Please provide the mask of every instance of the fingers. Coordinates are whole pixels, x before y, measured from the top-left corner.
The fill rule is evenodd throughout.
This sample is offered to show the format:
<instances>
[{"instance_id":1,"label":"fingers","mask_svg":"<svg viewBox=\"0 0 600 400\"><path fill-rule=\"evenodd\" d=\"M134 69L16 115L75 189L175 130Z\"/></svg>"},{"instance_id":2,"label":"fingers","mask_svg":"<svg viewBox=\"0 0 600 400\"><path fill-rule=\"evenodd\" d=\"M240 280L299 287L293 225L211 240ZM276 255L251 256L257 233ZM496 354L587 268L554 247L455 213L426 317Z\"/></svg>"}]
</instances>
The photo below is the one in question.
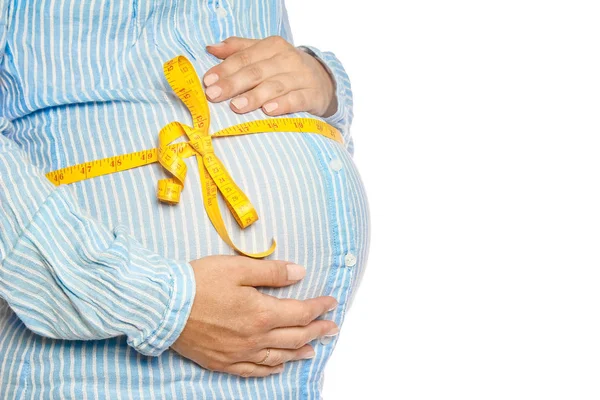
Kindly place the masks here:
<instances>
[{"instance_id":1,"label":"fingers","mask_svg":"<svg viewBox=\"0 0 600 400\"><path fill-rule=\"evenodd\" d=\"M255 354L255 355L250 361L260 365L273 366L277 366L286 362L307 359L313 358L315 354L314 349L309 345L305 345L299 349L283 349L269 348L268 358L263 362L267 353L267 349L263 349Z\"/></svg>"},{"instance_id":2,"label":"fingers","mask_svg":"<svg viewBox=\"0 0 600 400\"><path fill-rule=\"evenodd\" d=\"M310 78L307 74L295 73L288 73L274 75L266 79L257 85L250 84L238 91L236 89L235 96L239 93L244 93L231 101L233 111L240 112L247 112L255 110L264 105L272 99L281 98L293 91L310 86ZM236 78L237 74L234 74L231 79L236 79L237 82L242 82ZM308 104L298 104L297 107L306 107ZM268 114L280 114L279 109L274 112ZM292 109L285 104L285 108Z\"/></svg>"},{"instance_id":3,"label":"fingers","mask_svg":"<svg viewBox=\"0 0 600 400\"><path fill-rule=\"evenodd\" d=\"M237 266L238 270L238 283L245 286L251 286L256 287L260 286L281 287L291 285L304 278L306 271L304 267L288 262L272 260L258 260L247 257L239 257Z\"/></svg>"},{"instance_id":4,"label":"fingers","mask_svg":"<svg viewBox=\"0 0 600 400\"><path fill-rule=\"evenodd\" d=\"M285 83L286 91L281 91L276 95L281 95L291 90L303 87L302 84L306 85L309 81L309 77L304 75L296 74L285 74L292 70L295 66L284 61L283 57L276 56L272 58L254 63L239 70L228 76L220 77L218 82L208 87L206 91L208 96L211 101L218 102L246 92L264 82L268 80L273 81L280 80L283 75L286 79L281 83ZM277 97L272 95L270 98ZM216 90L211 88L219 88Z\"/></svg>"},{"instance_id":5,"label":"fingers","mask_svg":"<svg viewBox=\"0 0 600 400\"><path fill-rule=\"evenodd\" d=\"M263 105L263 111L268 115L274 116L297 112L305 111L318 116L323 115L327 109L326 99L318 89L304 89L302 90L294 90L279 97L274 98Z\"/></svg>"},{"instance_id":6,"label":"fingers","mask_svg":"<svg viewBox=\"0 0 600 400\"><path fill-rule=\"evenodd\" d=\"M335 298L328 296L323 296L306 300L282 299L270 296L265 296L265 305L268 312L269 328L274 328L300 326L306 326L316 319L320 316L336 308L338 304Z\"/></svg>"},{"instance_id":7,"label":"fingers","mask_svg":"<svg viewBox=\"0 0 600 400\"><path fill-rule=\"evenodd\" d=\"M225 372L245 377L263 377L282 372L284 368L283 364L287 362L312 358L316 355L311 345L305 345L300 348L291 350L270 348L266 361L267 350L263 349L255 354L255 356L248 362L241 362L232 364L224 368L223 372Z\"/></svg>"},{"instance_id":8,"label":"fingers","mask_svg":"<svg viewBox=\"0 0 600 400\"><path fill-rule=\"evenodd\" d=\"M211 45L207 45L207 50L212 54L221 59L227 58L232 54L252 46L257 43L260 39L251 39L233 36L227 38L221 42Z\"/></svg>"},{"instance_id":9,"label":"fingers","mask_svg":"<svg viewBox=\"0 0 600 400\"><path fill-rule=\"evenodd\" d=\"M313 79L310 73L297 73L301 59L296 50L287 50L270 58L253 62L229 73L216 71L217 67L213 67L205 76L204 82L207 87L206 94L211 101L218 102L231 98L239 94L244 93L266 81L271 81L267 88L275 84L282 90L269 93L267 97L263 96L263 101L282 95L292 90L310 86ZM237 56L235 55L223 61L222 65Z\"/></svg>"},{"instance_id":10,"label":"fingers","mask_svg":"<svg viewBox=\"0 0 600 400\"><path fill-rule=\"evenodd\" d=\"M322 64L313 57L297 49L280 36L271 36L262 40L247 39L234 37L229 38L219 47L208 47L213 54L225 58L223 62L209 69L204 76L205 92L208 99L213 102L219 102L232 98L230 106L233 111L239 113L246 113L262 107L264 113L273 116L305 111L317 116L330 116L336 112L338 105L335 95L335 82Z\"/></svg>"},{"instance_id":11,"label":"fingers","mask_svg":"<svg viewBox=\"0 0 600 400\"><path fill-rule=\"evenodd\" d=\"M311 341L323 336L335 336L340 330L333 321L323 320L315 320L305 327L297 327L279 328L271 330L265 337L264 341L267 346L280 349L299 349Z\"/></svg>"},{"instance_id":12,"label":"fingers","mask_svg":"<svg viewBox=\"0 0 600 400\"><path fill-rule=\"evenodd\" d=\"M244 363L236 363L229 366L225 368L223 372L241 376L242 377L264 377L275 374L283 372L283 365L279 365L274 367L252 363L242 362Z\"/></svg>"},{"instance_id":13,"label":"fingers","mask_svg":"<svg viewBox=\"0 0 600 400\"><path fill-rule=\"evenodd\" d=\"M203 80L207 86L212 84L216 81L208 77L213 73L220 79L227 77L247 66L251 65L260 61L268 59L285 50L294 46L280 36L271 36L262 40L258 40L250 46L236 52L232 52L224 61L208 70L204 75ZM214 53L223 51L223 54L226 54L228 44L219 47L216 51L212 51L214 47L210 50ZM232 39L234 38L228 38L223 42L232 41L238 41L243 38Z\"/></svg>"}]
</instances>

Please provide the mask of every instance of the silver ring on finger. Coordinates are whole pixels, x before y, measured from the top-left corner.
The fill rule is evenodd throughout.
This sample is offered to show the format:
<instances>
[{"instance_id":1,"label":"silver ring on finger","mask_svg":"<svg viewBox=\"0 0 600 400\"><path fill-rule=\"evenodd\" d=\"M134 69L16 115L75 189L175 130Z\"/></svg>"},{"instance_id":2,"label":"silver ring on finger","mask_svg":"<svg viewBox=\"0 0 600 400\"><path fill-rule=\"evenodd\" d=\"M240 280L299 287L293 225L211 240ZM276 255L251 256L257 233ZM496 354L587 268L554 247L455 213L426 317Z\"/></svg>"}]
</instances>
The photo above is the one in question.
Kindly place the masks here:
<instances>
[{"instance_id":1,"label":"silver ring on finger","mask_svg":"<svg viewBox=\"0 0 600 400\"><path fill-rule=\"evenodd\" d=\"M256 364L264 364L266 362L270 355L271 351L271 349L269 348L265 349L267 350L265 357L259 362Z\"/></svg>"}]
</instances>

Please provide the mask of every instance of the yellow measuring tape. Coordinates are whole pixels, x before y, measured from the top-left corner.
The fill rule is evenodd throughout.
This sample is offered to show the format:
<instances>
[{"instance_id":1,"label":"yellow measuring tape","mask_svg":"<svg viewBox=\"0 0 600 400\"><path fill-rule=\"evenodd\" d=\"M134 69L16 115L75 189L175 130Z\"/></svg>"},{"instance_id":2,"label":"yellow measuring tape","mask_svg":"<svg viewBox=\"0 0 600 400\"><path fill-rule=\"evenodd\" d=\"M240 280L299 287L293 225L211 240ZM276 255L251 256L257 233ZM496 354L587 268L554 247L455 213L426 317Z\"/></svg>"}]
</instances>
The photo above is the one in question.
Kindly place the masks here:
<instances>
[{"instance_id":1,"label":"yellow measuring tape","mask_svg":"<svg viewBox=\"0 0 600 400\"><path fill-rule=\"evenodd\" d=\"M193 117L193 127L177 122L171 122L160 130L157 148L130 153L79 164L49 172L45 175L55 186L67 184L126 170L158 162L171 174L171 178L159 180L157 195L160 201L170 204L178 204L188 168L183 158L196 156L203 193L204 205L209 218L220 236L227 244L240 253L253 258L263 258L273 253L276 246L274 238L270 249L259 253L247 253L238 248L230 238L221 215L217 200L217 192L221 193L239 226L243 229L258 221L258 214L248 198L235 183L220 160L215 154L212 144L213 138L269 132L299 132L320 134L342 143L343 139L339 131L325 122L311 118L275 118L253 121L232 126L214 133L209 133L210 119L208 103L198 76L189 60L183 56L178 56L164 64L164 73L172 89L187 107ZM171 144L175 139L187 134L189 142Z\"/></svg>"}]
</instances>

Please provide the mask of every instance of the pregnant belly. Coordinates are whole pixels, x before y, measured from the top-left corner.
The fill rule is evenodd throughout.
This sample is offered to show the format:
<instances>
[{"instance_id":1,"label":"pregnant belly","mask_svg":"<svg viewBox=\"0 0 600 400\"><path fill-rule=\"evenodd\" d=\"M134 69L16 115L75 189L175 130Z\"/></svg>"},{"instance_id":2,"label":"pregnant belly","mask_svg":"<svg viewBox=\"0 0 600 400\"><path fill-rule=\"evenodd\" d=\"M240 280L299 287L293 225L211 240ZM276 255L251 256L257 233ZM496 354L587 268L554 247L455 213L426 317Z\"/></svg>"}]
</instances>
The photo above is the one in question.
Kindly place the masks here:
<instances>
[{"instance_id":1,"label":"pregnant belly","mask_svg":"<svg viewBox=\"0 0 600 400\"><path fill-rule=\"evenodd\" d=\"M247 195L257 210L259 220L244 230L240 229L220 195L218 201L228 232L238 247L249 252L258 252L268 249L273 238L278 243L275 252L270 258L286 260L307 266L307 277L299 284L289 288L263 289L277 296L303 298L332 293L331 282L349 265L354 275L361 272L357 259L366 247L367 213L364 190L357 171L349 155L343 147L332 140L314 135L290 133L270 133L214 140L215 151L237 183ZM236 254L220 237L205 213L196 158L187 158L188 174L179 204L170 206L156 200L156 181L167 176L158 164L83 182L76 190L81 204L94 205L90 211L110 225L124 224L140 242L161 255L187 261L213 254ZM342 290L350 289L350 274L336 288Z\"/></svg>"},{"instance_id":2,"label":"pregnant belly","mask_svg":"<svg viewBox=\"0 0 600 400\"><path fill-rule=\"evenodd\" d=\"M244 230L240 229L220 196L218 201L228 232L237 246L248 252L260 252L269 248L273 238L278 243L275 252L270 258L291 261L307 267L307 278L290 288L262 289L275 295L299 298L330 294L339 298L351 294L360 281L366 260L369 237L368 206L360 176L350 156L343 145L319 135L289 132L272 133L213 139L215 151L234 179L256 208L260 220ZM179 204L171 206L158 201L156 197L156 181L169 176L158 163L69 185L81 206L93 216L108 226L125 225L134 237L151 250L166 257L186 261L216 254L236 254L219 236L205 212L196 157L186 158L188 174ZM60 110L66 114L42 123L54 131L51 135L65 152L52 162L54 169L100 158L150 148L155 145L157 133L164 124L174 120L189 122L189 113L180 103L168 101L164 104L111 103L73 106ZM242 116L232 113L227 103L211 104L211 132L249 120L266 118L261 110ZM307 113L295 113L293 117L313 117Z\"/></svg>"}]
</instances>

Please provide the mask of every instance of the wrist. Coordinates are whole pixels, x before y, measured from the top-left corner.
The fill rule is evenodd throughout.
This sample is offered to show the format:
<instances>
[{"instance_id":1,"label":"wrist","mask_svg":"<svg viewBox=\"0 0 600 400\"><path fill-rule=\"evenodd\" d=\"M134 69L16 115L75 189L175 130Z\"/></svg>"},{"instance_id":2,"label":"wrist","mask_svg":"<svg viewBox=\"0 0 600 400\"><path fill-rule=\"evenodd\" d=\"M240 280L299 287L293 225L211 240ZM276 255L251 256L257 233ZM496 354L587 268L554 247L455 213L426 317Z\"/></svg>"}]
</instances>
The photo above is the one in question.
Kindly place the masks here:
<instances>
[{"instance_id":1,"label":"wrist","mask_svg":"<svg viewBox=\"0 0 600 400\"><path fill-rule=\"evenodd\" d=\"M321 71L324 77L324 81L326 86L325 90L328 101L328 105L325 107L323 112L315 115L323 118L327 118L333 115L337 112L339 107L338 103L336 79L333 72L321 57L309 46L297 46L298 49L311 56L312 59L318 62Z\"/></svg>"}]
</instances>

